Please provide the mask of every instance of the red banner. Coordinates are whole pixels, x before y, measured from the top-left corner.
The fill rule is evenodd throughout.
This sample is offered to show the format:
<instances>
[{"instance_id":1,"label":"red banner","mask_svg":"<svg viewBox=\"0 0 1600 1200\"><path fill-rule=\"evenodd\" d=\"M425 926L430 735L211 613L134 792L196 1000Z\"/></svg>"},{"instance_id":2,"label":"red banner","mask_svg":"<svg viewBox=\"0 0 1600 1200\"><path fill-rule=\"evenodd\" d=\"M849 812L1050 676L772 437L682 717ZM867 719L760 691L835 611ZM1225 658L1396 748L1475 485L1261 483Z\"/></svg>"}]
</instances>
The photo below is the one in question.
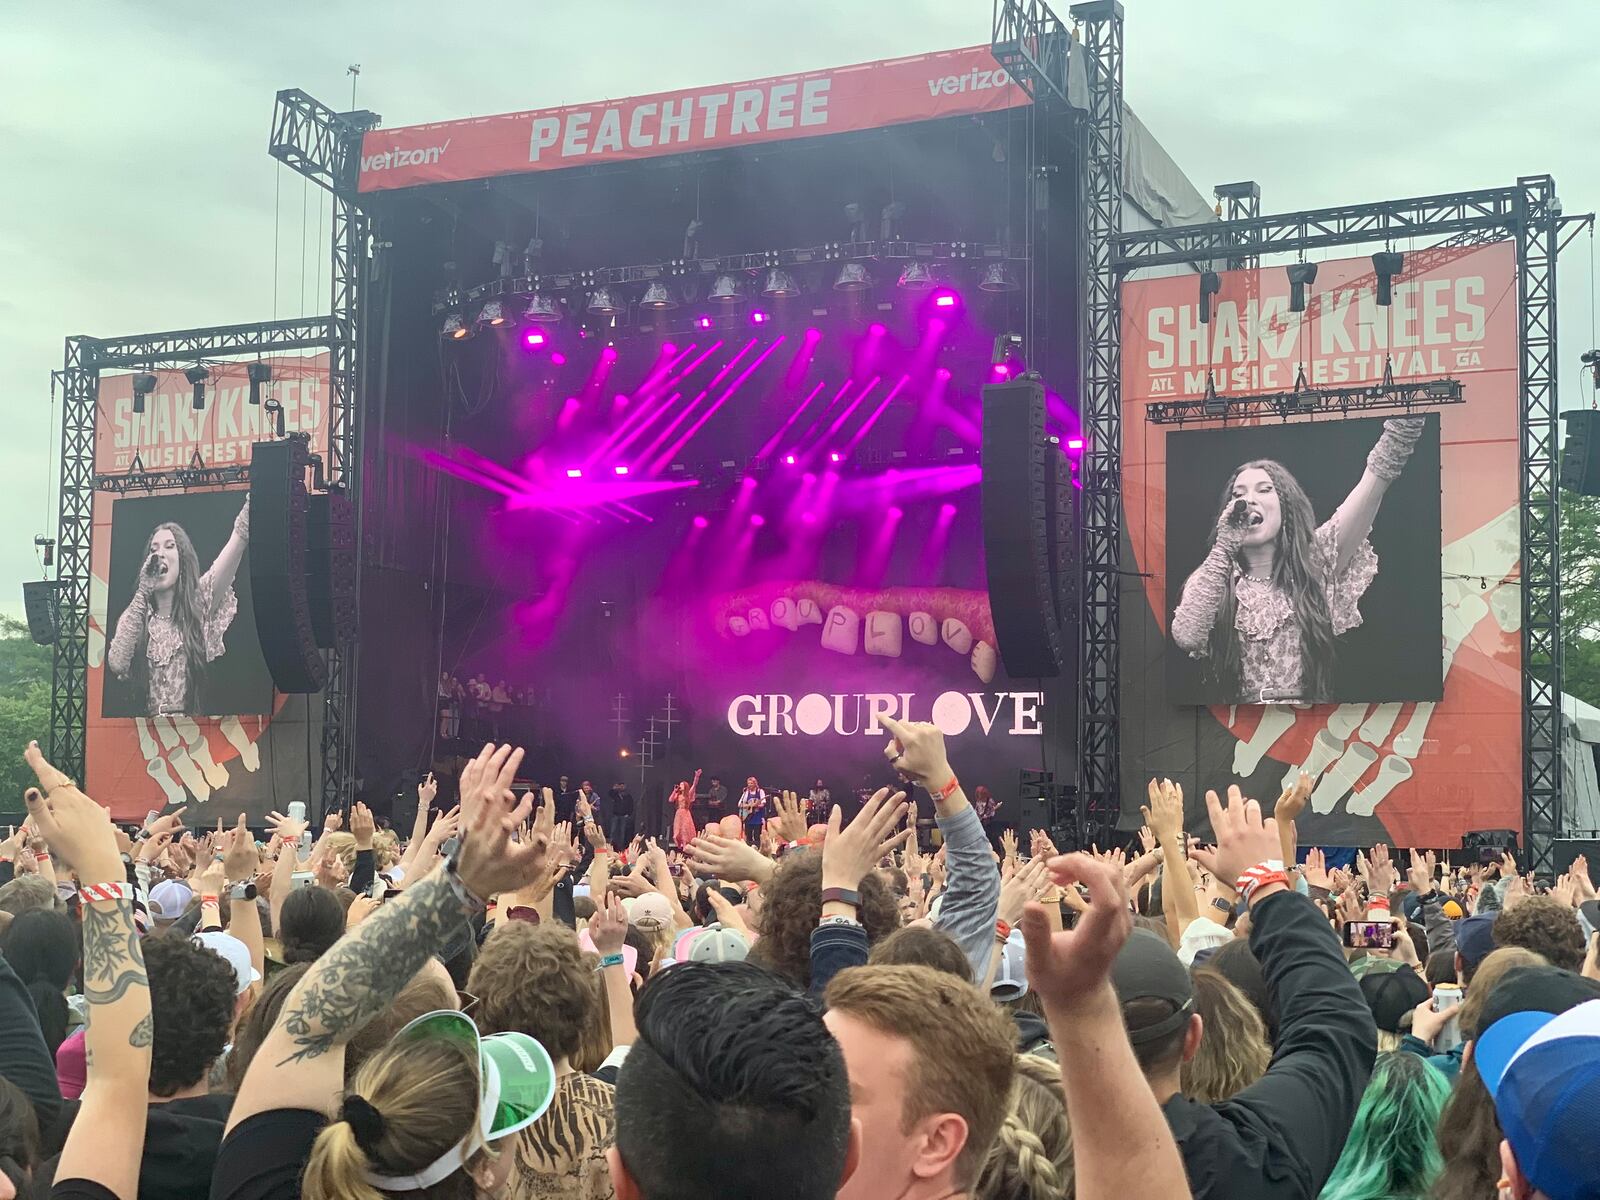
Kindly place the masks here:
<instances>
[{"instance_id":1,"label":"red banner","mask_svg":"<svg viewBox=\"0 0 1600 1200\"><path fill-rule=\"evenodd\" d=\"M1468 828L1521 828L1521 784L1516 274L1513 246L1499 243L1481 247L1408 253L1389 306L1378 305L1372 263L1366 258L1322 261L1303 313L1291 312L1284 268L1225 272L1210 322L1200 321L1195 275L1134 281L1123 288L1124 497L1128 535L1149 608L1123 612L1124 712L1124 749L1130 788L1152 774L1168 774L1202 790L1237 779L1264 803L1276 798L1281 781L1307 763L1320 775L1317 802L1301 819L1302 843L1364 845L1384 837L1401 846L1453 847ZM1288 390L1302 363L1309 386L1377 385L1388 361L1396 383L1447 376L1463 381L1465 403L1440 407L1440 591L1443 637L1443 699L1400 703L1212 706L1209 711L1175 707L1166 696L1162 663L1168 622L1184 581L1166 578L1170 426L1147 420L1149 404L1202 397L1210 368L1218 398ZM1282 425L1274 418L1228 422L1233 429ZM1188 427L1221 428L1221 421L1195 421Z\"/></svg>"},{"instance_id":2,"label":"red banner","mask_svg":"<svg viewBox=\"0 0 1600 1200\"><path fill-rule=\"evenodd\" d=\"M1002 110L1028 103L1027 96L995 62L989 47L981 46L820 71L603 102L374 131L364 136L359 187L364 192L643 158L864 130L897 124Z\"/></svg>"}]
</instances>

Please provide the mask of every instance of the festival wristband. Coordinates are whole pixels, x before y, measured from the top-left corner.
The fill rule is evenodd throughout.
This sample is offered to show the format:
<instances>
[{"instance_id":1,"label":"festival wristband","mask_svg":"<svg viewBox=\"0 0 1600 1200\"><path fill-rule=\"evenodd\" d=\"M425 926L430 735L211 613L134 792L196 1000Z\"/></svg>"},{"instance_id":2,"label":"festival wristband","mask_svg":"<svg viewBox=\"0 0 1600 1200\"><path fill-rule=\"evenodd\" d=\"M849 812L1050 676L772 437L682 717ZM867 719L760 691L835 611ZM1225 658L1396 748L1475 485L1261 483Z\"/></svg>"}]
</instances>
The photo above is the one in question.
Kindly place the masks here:
<instances>
[{"instance_id":1,"label":"festival wristband","mask_svg":"<svg viewBox=\"0 0 1600 1200\"><path fill-rule=\"evenodd\" d=\"M996 924L996 939L1002 942L1008 941L1012 930L1011 924L1002 919L997 919Z\"/></svg>"},{"instance_id":2,"label":"festival wristband","mask_svg":"<svg viewBox=\"0 0 1600 1200\"><path fill-rule=\"evenodd\" d=\"M858 890L836 887L822 888L821 897L822 903L836 902L841 903L854 907L859 907L860 897Z\"/></svg>"},{"instance_id":3,"label":"festival wristband","mask_svg":"<svg viewBox=\"0 0 1600 1200\"><path fill-rule=\"evenodd\" d=\"M610 967L617 966L621 966L625 964L625 959L622 953L618 952L608 954L601 956L596 970L603 970Z\"/></svg>"},{"instance_id":4,"label":"festival wristband","mask_svg":"<svg viewBox=\"0 0 1600 1200\"><path fill-rule=\"evenodd\" d=\"M220 905L220 896L215 894L204 894L200 897L202 905Z\"/></svg>"},{"instance_id":5,"label":"festival wristband","mask_svg":"<svg viewBox=\"0 0 1600 1200\"><path fill-rule=\"evenodd\" d=\"M456 859L452 857L446 860L445 867L447 882L464 908L471 912L483 911L486 907L486 901L475 896L460 878Z\"/></svg>"},{"instance_id":6,"label":"festival wristband","mask_svg":"<svg viewBox=\"0 0 1600 1200\"><path fill-rule=\"evenodd\" d=\"M951 779L943 787L936 789L930 787L929 792L935 799L941 802L948 801L953 794L960 788L959 779L952 775Z\"/></svg>"},{"instance_id":7,"label":"festival wristband","mask_svg":"<svg viewBox=\"0 0 1600 1200\"><path fill-rule=\"evenodd\" d=\"M823 917L819 922L819 928L833 926L860 927L860 923L855 917L841 914L837 914Z\"/></svg>"},{"instance_id":8,"label":"festival wristband","mask_svg":"<svg viewBox=\"0 0 1600 1200\"><path fill-rule=\"evenodd\" d=\"M1369 897L1367 901L1367 907L1369 910L1374 909L1382 909L1386 911L1390 910L1391 905L1390 898L1386 895L1375 895Z\"/></svg>"},{"instance_id":9,"label":"festival wristband","mask_svg":"<svg viewBox=\"0 0 1600 1200\"><path fill-rule=\"evenodd\" d=\"M1256 890L1266 884L1279 884L1288 885L1287 876L1280 863L1276 868L1270 860L1247 869L1239 878L1235 888L1248 907Z\"/></svg>"},{"instance_id":10,"label":"festival wristband","mask_svg":"<svg viewBox=\"0 0 1600 1200\"><path fill-rule=\"evenodd\" d=\"M40 862L44 862L49 860L50 856L48 852L37 852L35 855L36 860Z\"/></svg>"},{"instance_id":11,"label":"festival wristband","mask_svg":"<svg viewBox=\"0 0 1600 1200\"><path fill-rule=\"evenodd\" d=\"M135 895L133 886L125 882L110 882L99 884L84 884L79 889L80 899L85 902L120 900L133 900Z\"/></svg>"}]
</instances>

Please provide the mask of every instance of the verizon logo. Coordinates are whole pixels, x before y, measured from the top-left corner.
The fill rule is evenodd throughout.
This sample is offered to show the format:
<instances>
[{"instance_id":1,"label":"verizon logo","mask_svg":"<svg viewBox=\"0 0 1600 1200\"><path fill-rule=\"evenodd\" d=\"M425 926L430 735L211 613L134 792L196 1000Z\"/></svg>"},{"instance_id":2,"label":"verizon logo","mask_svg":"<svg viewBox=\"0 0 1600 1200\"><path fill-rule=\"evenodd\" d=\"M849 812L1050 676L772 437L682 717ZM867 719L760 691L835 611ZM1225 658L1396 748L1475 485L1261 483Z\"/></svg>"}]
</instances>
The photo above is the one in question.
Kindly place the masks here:
<instances>
[{"instance_id":1,"label":"verizon logo","mask_svg":"<svg viewBox=\"0 0 1600 1200\"><path fill-rule=\"evenodd\" d=\"M451 145L448 138L442 145L416 149L395 149L372 155L362 157L360 166L363 173L383 171L396 168L437 164Z\"/></svg>"},{"instance_id":2,"label":"verizon logo","mask_svg":"<svg viewBox=\"0 0 1600 1200\"><path fill-rule=\"evenodd\" d=\"M1002 69L974 70L964 75L951 75L926 81L931 96L953 95L974 91L1004 87L1011 82L1009 75Z\"/></svg>"}]
</instances>

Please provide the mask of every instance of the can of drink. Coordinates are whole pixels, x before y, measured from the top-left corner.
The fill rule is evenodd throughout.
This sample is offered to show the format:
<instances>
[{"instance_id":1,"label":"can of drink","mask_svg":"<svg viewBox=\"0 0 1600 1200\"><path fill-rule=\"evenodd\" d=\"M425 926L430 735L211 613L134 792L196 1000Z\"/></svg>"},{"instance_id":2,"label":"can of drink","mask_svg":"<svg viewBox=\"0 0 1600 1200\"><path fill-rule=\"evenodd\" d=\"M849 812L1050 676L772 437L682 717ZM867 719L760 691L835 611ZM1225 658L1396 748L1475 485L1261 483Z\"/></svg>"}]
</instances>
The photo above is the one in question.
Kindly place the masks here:
<instances>
[{"instance_id":1,"label":"can of drink","mask_svg":"<svg viewBox=\"0 0 1600 1200\"><path fill-rule=\"evenodd\" d=\"M1432 1006L1435 1012L1450 1012L1450 1018L1441 1028L1433 1043L1434 1049L1440 1053L1446 1053L1460 1045L1463 1040L1460 1029L1459 1015L1455 1010L1462 1004L1464 996L1463 989L1457 984L1441 983L1433 989Z\"/></svg>"}]
</instances>

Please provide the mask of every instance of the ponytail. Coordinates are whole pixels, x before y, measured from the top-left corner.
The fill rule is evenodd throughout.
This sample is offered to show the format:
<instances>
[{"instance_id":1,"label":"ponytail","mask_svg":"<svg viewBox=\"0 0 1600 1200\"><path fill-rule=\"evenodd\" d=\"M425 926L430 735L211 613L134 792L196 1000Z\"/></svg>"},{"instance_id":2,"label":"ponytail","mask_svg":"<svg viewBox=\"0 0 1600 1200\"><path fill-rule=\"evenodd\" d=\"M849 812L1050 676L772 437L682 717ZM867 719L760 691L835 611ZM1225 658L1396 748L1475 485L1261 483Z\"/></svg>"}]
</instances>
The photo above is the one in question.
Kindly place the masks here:
<instances>
[{"instance_id":1,"label":"ponytail","mask_svg":"<svg viewBox=\"0 0 1600 1200\"><path fill-rule=\"evenodd\" d=\"M372 1161L358 1143L353 1128L344 1120L335 1120L325 1126L316 1139L302 1182L302 1195L307 1198L322 1197L341 1197L347 1200L384 1200L384 1195L366 1181L366 1173L373 1168Z\"/></svg>"}]
</instances>

